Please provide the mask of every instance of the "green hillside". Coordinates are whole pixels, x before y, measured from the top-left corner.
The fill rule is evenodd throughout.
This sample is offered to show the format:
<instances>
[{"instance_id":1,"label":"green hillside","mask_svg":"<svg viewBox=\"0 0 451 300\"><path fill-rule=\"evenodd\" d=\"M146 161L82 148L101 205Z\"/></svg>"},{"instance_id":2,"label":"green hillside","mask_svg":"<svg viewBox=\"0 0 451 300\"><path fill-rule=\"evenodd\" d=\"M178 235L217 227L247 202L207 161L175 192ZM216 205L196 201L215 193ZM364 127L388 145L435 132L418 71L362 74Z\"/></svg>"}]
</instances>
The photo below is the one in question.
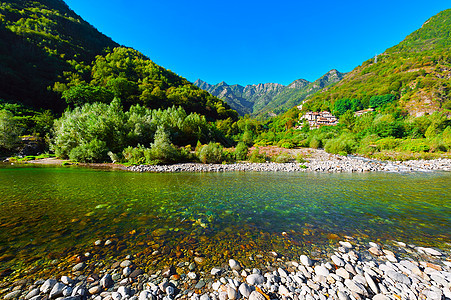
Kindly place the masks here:
<instances>
[{"instance_id":1,"label":"green hillside","mask_svg":"<svg viewBox=\"0 0 451 300\"><path fill-rule=\"evenodd\" d=\"M0 99L11 102L17 102L38 109L49 109L60 113L68 104L75 106L95 102L111 102L116 96L126 108L136 103L152 108L167 108L174 105L181 106L188 112L196 112L204 115L211 120L222 118L236 118L237 115L227 104L194 86L185 79L157 65L138 51L122 47L98 31L72 11L64 2L59 0L31 1L17 1L0 2L0 77Z\"/></svg>"},{"instance_id":2,"label":"green hillside","mask_svg":"<svg viewBox=\"0 0 451 300\"><path fill-rule=\"evenodd\" d=\"M109 38L102 34L72 11L64 2L59 0L29 1L20 1L14 0L0 3L0 78L0 99L19 102L35 108L44 108L59 111L65 106L64 102L59 101L59 96L48 89L54 84L63 73L72 69L70 61L91 61L107 47L114 47L119 46Z\"/></svg>"},{"instance_id":3,"label":"green hillside","mask_svg":"<svg viewBox=\"0 0 451 300\"><path fill-rule=\"evenodd\" d=\"M334 86L323 90L312 97L305 109L319 110L321 106L333 109L336 101L340 99L359 99L364 107L369 107L371 96L394 95L399 107L412 115L417 116L438 111L443 111L449 114L451 109L450 89L451 85L451 57L450 53L451 39L450 35L451 29L451 8L434 16L424 23L422 27L408 36L400 44L388 49L377 57L377 63L374 58L368 60L345 76L343 80Z\"/></svg>"}]
</instances>

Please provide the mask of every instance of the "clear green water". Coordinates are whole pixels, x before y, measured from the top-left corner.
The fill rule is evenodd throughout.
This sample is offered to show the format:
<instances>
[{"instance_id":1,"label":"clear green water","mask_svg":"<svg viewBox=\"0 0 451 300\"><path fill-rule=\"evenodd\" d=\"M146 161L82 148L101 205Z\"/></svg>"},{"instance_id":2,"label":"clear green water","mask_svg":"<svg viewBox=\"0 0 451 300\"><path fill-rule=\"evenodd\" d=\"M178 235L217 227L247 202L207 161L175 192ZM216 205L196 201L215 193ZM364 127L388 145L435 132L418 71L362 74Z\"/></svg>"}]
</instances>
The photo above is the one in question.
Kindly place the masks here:
<instances>
[{"instance_id":1,"label":"clear green water","mask_svg":"<svg viewBox=\"0 0 451 300\"><path fill-rule=\"evenodd\" d=\"M399 240L420 245L438 246L451 241L451 173L414 173L406 174L372 173L361 174L271 173L180 173L171 174L135 173L71 167L14 167L0 166L0 268L25 269L30 264L51 270L47 260L60 259L89 251L106 260L134 253L143 254L143 262L151 266L158 266L177 259L181 254L187 256L190 249L204 254L214 264L230 256L249 256L274 250L288 257L297 255L303 251L318 251L335 242L329 234L349 235L368 240ZM111 246L97 248L92 245L97 239L114 241ZM149 255L157 249L161 255Z\"/></svg>"}]
</instances>

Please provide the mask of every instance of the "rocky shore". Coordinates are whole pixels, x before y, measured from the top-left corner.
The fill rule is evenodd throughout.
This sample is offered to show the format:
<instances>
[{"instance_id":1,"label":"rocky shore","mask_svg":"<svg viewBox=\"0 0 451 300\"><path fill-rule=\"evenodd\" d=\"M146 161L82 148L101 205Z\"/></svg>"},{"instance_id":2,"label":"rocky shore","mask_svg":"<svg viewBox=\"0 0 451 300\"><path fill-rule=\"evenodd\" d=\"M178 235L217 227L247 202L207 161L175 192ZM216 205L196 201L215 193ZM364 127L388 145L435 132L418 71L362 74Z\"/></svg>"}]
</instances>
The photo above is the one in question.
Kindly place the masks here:
<instances>
[{"instance_id":1,"label":"rocky shore","mask_svg":"<svg viewBox=\"0 0 451 300\"><path fill-rule=\"evenodd\" d=\"M234 300L239 299L260 300L281 299L285 300L314 299L372 299L376 300L391 299L451 299L451 264L450 249L440 250L416 246L394 241L389 244L370 243L363 245L350 238L335 244L334 251L321 260L312 260L308 255L301 255L297 261L286 260L276 253L272 253L274 258L271 262L267 261L264 268L259 269L246 267L238 261L231 259L213 268L208 272L199 271L198 265L202 264L201 258L181 259L170 266L154 272L145 272L139 265L135 265L133 256L126 257L105 268L98 274L91 273L85 262L74 264L71 271L65 276L34 281L22 280L0 285L0 299L13 299L40 300L50 299L71 300L94 299L99 300L173 300L178 299L201 300Z\"/></svg>"},{"instance_id":2,"label":"rocky shore","mask_svg":"<svg viewBox=\"0 0 451 300\"><path fill-rule=\"evenodd\" d=\"M249 172L417 172L440 171L451 171L451 159L420 160L410 161L382 161L372 160L360 157L324 154L308 159L303 163L292 162L286 163L247 163L247 162L228 164L212 164L186 163L170 165L141 165L128 167L127 170L137 172L228 172L232 171Z\"/></svg>"}]
</instances>

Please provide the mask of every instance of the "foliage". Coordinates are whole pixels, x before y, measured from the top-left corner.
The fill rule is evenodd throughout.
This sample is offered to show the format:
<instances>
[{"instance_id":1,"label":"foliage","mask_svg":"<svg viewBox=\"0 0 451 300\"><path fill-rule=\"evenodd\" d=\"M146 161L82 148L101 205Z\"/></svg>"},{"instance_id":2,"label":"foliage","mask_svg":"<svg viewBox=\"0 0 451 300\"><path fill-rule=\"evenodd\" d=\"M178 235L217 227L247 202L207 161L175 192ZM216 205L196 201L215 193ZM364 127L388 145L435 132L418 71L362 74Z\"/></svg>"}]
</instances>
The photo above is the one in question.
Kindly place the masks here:
<instances>
[{"instance_id":1,"label":"foliage","mask_svg":"<svg viewBox=\"0 0 451 300\"><path fill-rule=\"evenodd\" d=\"M223 159L223 148L219 143L215 143L211 142L210 143L201 147L198 153L198 157L201 162L205 164L208 163L221 163Z\"/></svg>"},{"instance_id":2,"label":"foliage","mask_svg":"<svg viewBox=\"0 0 451 300\"><path fill-rule=\"evenodd\" d=\"M347 133L343 133L337 138L331 139L326 142L325 146L325 150L330 153L339 154L344 155L354 153L357 147L357 142L353 136Z\"/></svg>"},{"instance_id":3,"label":"foliage","mask_svg":"<svg viewBox=\"0 0 451 300\"><path fill-rule=\"evenodd\" d=\"M22 132L22 128L18 126L18 122L14 118L13 114L6 110L0 110L0 152L8 152L14 150L19 144L21 140L20 136Z\"/></svg>"},{"instance_id":4,"label":"foliage","mask_svg":"<svg viewBox=\"0 0 451 300\"><path fill-rule=\"evenodd\" d=\"M279 163L287 163L292 161L293 159L293 157L288 153L285 152L280 154L279 155L274 157L273 160L274 162Z\"/></svg>"},{"instance_id":5,"label":"foliage","mask_svg":"<svg viewBox=\"0 0 451 300\"><path fill-rule=\"evenodd\" d=\"M126 113L118 101L114 100L110 104L100 103L87 104L65 112L61 118L55 121L54 134L52 141L52 148L56 155L64 158L69 157L76 161L102 161L106 159L108 152L121 153L129 146L133 149L139 145L152 145L148 160L157 160L167 163L182 159L175 153L175 149L172 143L181 146L194 143L199 140L207 141L215 135L203 116L192 114L187 115L183 109L174 107L163 110L153 110L138 106L133 106ZM140 155L131 155L129 161Z\"/></svg>"},{"instance_id":6,"label":"foliage","mask_svg":"<svg viewBox=\"0 0 451 300\"><path fill-rule=\"evenodd\" d=\"M268 158L267 157L265 153L260 153L260 151L259 147L255 147L251 152L249 155L249 161L255 163L262 163L266 162Z\"/></svg>"},{"instance_id":7,"label":"foliage","mask_svg":"<svg viewBox=\"0 0 451 300\"><path fill-rule=\"evenodd\" d=\"M234 152L236 161L237 160L246 160L248 156L249 149L245 142L239 142L236 147Z\"/></svg>"},{"instance_id":8,"label":"foliage","mask_svg":"<svg viewBox=\"0 0 451 300\"><path fill-rule=\"evenodd\" d=\"M154 109L174 106L182 106L186 112L196 112L205 116L210 120L231 118L236 121L237 113L229 108L227 104L221 100L198 88L183 78L170 71L159 66L140 52L130 48L116 47L104 55L98 57L89 65L74 62L74 71L65 73L65 82L60 82L55 85L54 89L61 92L67 103L77 106L87 103L98 102L108 103L115 97L120 100L125 109L137 104Z\"/></svg>"},{"instance_id":9,"label":"foliage","mask_svg":"<svg viewBox=\"0 0 451 300\"><path fill-rule=\"evenodd\" d=\"M369 106L373 108L380 107L395 100L395 96L391 94L386 94L388 95L377 96L377 95L370 98Z\"/></svg>"}]
</instances>

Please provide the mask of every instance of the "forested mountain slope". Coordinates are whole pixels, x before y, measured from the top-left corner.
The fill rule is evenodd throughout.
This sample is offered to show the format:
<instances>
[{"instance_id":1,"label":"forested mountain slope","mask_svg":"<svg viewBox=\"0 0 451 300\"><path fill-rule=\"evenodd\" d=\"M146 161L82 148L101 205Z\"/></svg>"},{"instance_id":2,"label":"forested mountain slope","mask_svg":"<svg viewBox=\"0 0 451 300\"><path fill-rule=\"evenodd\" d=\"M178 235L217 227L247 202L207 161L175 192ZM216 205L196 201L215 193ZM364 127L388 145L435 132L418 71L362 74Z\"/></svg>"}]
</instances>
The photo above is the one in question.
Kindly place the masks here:
<instances>
[{"instance_id":1,"label":"forested mountain slope","mask_svg":"<svg viewBox=\"0 0 451 300\"><path fill-rule=\"evenodd\" d=\"M59 113L68 105L77 106L94 102L111 102L116 96L126 108L134 104L139 104L153 108L166 108L174 105L181 106L188 112L196 112L204 115L211 120L231 117L235 120L237 113L221 100L194 86L184 78L156 64L140 52L130 48L122 47L101 33L75 13L61 0L28 1L14 0L0 3L0 79L0 100L21 103L37 109L49 109Z\"/></svg>"},{"instance_id":2,"label":"forested mountain slope","mask_svg":"<svg viewBox=\"0 0 451 300\"><path fill-rule=\"evenodd\" d=\"M451 8L432 17L424 23L422 27L408 36L400 43L374 58L369 59L346 75L344 79L334 86L323 90L312 97L305 109L319 110L323 108L333 109L335 102L340 99L359 99L364 107L368 107L371 97L390 94L395 96L398 106L412 115L417 116L438 111L450 112L451 108L450 90L451 86Z\"/></svg>"}]
</instances>

